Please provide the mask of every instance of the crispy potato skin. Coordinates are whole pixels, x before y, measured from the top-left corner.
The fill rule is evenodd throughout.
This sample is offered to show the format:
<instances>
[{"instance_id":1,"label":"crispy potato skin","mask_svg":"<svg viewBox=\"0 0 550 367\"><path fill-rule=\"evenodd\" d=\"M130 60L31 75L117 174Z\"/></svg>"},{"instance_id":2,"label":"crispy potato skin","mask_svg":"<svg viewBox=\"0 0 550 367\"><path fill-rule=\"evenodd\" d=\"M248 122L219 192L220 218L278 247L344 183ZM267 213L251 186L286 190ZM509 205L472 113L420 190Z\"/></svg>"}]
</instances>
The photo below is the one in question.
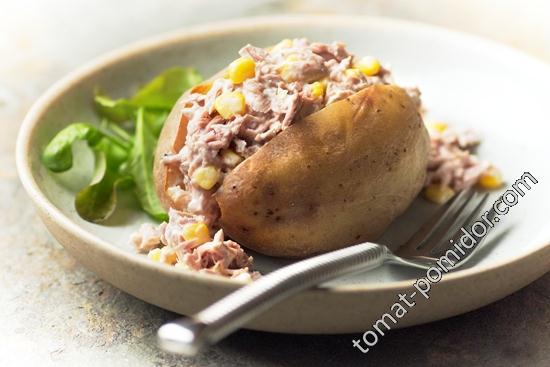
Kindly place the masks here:
<instances>
[{"instance_id":1,"label":"crispy potato skin","mask_svg":"<svg viewBox=\"0 0 550 367\"><path fill-rule=\"evenodd\" d=\"M360 242L376 240L393 220L407 208L420 190L425 179L429 147L429 137L414 103L404 90L396 86L374 85L340 101L334 103L287 128L227 175L216 196L221 209L221 225L227 235L243 245L264 254L281 257L302 257L332 250Z\"/></svg>"}]
</instances>

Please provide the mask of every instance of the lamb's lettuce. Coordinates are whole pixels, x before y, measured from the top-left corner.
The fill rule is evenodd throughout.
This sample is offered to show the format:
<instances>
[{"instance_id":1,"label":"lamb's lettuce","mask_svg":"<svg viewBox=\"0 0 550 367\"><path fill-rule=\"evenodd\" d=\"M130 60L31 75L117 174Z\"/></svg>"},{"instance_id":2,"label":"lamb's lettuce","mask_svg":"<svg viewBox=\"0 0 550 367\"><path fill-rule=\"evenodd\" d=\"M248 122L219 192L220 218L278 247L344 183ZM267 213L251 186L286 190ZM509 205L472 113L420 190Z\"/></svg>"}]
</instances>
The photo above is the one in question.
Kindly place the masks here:
<instances>
[{"instance_id":1,"label":"lamb's lettuce","mask_svg":"<svg viewBox=\"0 0 550 367\"><path fill-rule=\"evenodd\" d=\"M139 108L144 107L150 110L159 110L161 111L170 110L184 91L201 82L202 78L194 69L188 68L174 67L164 71L138 90L136 94L130 99L121 98L119 99L113 99L105 95L101 91L96 91L96 95L94 101L98 113L103 117L114 122L123 122L132 119Z\"/></svg>"},{"instance_id":2,"label":"lamb's lettuce","mask_svg":"<svg viewBox=\"0 0 550 367\"><path fill-rule=\"evenodd\" d=\"M72 146L75 141L80 140L86 141L91 148L98 143L102 136L97 127L87 123L76 122L70 125L65 128L58 133L56 135L45 148L42 155L42 161L47 168L54 172L62 172L71 168L73 164Z\"/></svg>"},{"instance_id":3,"label":"lamb's lettuce","mask_svg":"<svg viewBox=\"0 0 550 367\"><path fill-rule=\"evenodd\" d=\"M101 94L101 92L96 92L94 99L95 106L100 116L108 120L113 122L120 123L126 121L131 120L135 112L135 107L129 100L125 99L112 99L105 95Z\"/></svg>"},{"instance_id":4,"label":"lamb's lettuce","mask_svg":"<svg viewBox=\"0 0 550 367\"><path fill-rule=\"evenodd\" d=\"M118 168L114 162L109 160L113 157L109 153L110 146L106 145L107 152L100 149L94 150L95 162L94 176L90 184L79 191L75 198L75 207L79 215L84 219L93 222L100 222L105 220L115 211L117 202L117 189L121 189L131 187L133 183L132 177L128 175L120 175Z\"/></svg>"},{"instance_id":5,"label":"lamb's lettuce","mask_svg":"<svg viewBox=\"0 0 550 367\"><path fill-rule=\"evenodd\" d=\"M95 161L94 175L89 185L78 192L75 199L75 207L81 217L91 222L100 222L106 219L115 211L117 203L117 191L132 188L142 209L157 220L165 220L167 217L154 190L153 171L154 153L159 134L170 110L183 92L202 81L202 77L192 68L173 67L163 72L142 87L130 98L113 99L102 93L96 92L94 103L99 116L102 120L100 124L77 122L69 125L58 133L45 148L42 155L43 164L53 172L61 172L69 170L73 165L73 160L72 145L76 140L85 140L94 153Z\"/></svg>"},{"instance_id":6,"label":"lamb's lettuce","mask_svg":"<svg viewBox=\"0 0 550 367\"><path fill-rule=\"evenodd\" d=\"M144 211L157 220L165 220L168 219L155 190L153 171L154 152L156 143L158 136L155 132L153 124L147 123L144 117L144 108L142 107L137 112L137 117L135 135L135 141L129 157L128 172L133 177L135 185L135 192L140 204Z\"/></svg>"},{"instance_id":7,"label":"lamb's lettuce","mask_svg":"<svg viewBox=\"0 0 550 367\"><path fill-rule=\"evenodd\" d=\"M175 67L165 71L153 79L136 93L131 99L131 103L137 106L144 107L150 109L161 109L170 110L182 94L182 90L186 90L202 81L202 77L192 69Z\"/></svg>"}]
</instances>

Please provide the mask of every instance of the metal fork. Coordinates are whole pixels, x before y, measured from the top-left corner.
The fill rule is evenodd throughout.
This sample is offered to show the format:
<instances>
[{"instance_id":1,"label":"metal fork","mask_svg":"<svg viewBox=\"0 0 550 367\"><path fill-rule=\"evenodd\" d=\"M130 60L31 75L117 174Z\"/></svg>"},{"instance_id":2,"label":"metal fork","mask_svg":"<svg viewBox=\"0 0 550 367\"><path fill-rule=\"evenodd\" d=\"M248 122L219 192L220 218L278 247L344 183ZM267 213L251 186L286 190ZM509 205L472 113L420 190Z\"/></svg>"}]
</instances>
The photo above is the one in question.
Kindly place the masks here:
<instances>
[{"instance_id":1,"label":"metal fork","mask_svg":"<svg viewBox=\"0 0 550 367\"><path fill-rule=\"evenodd\" d=\"M190 356L195 355L206 346L214 344L275 304L301 291L344 275L376 268L385 263L392 263L426 269L437 265L437 261L450 249L456 246L448 240L458 238L461 228L471 223L474 218L479 215L488 197L487 193L477 193L472 188L459 193L450 202L443 206L393 254L386 246L367 242L327 253L294 263L268 274L230 294L193 316L172 321L162 325L158 331L158 341L161 348L166 351ZM457 263L444 265L453 270L462 265L480 245L486 237L482 237L471 248L461 247L464 254ZM485 216L491 222L496 215L492 208Z\"/></svg>"}]
</instances>

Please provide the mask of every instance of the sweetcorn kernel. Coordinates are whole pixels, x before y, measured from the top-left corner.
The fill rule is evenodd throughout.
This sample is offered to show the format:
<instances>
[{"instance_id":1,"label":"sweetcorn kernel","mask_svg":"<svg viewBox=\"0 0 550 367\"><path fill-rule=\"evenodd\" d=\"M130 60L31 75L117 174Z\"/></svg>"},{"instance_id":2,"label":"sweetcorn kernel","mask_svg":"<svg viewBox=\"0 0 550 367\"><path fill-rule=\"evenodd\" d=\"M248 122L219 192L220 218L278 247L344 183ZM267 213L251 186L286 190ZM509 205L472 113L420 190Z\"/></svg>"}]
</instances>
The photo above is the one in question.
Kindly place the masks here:
<instances>
[{"instance_id":1,"label":"sweetcorn kernel","mask_svg":"<svg viewBox=\"0 0 550 367\"><path fill-rule=\"evenodd\" d=\"M319 98L324 96L325 92L325 85L322 83L317 81L311 84L311 95L316 98Z\"/></svg>"},{"instance_id":2,"label":"sweetcorn kernel","mask_svg":"<svg viewBox=\"0 0 550 367\"><path fill-rule=\"evenodd\" d=\"M285 61L288 62L297 62L301 60L299 56L295 54L291 54L287 57L286 57Z\"/></svg>"},{"instance_id":3,"label":"sweetcorn kernel","mask_svg":"<svg viewBox=\"0 0 550 367\"><path fill-rule=\"evenodd\" d=\"M294 42L290 39L284 39L281 41L272 48L271 50L276 51L277 51L284 48L288 48L292 47L293 43Z\"/></svg>"},{"instance_id":4,"label":"sweetcorn kernel","mask_svg":"<svg viewBox=\"0 0 550 367\"><path fill-rule=\"evenodd\" d=\"M199 84L194 87L191 89L191 93L206 94L208 93L212 86L212 83L210 82L206 82Z\"/></svg>"},{"instance_id":5,"label":"sweetcorn kernel","mask_svg":"<svg viewBox=\"0 0 550 367\"><path fill-rule=\"evenodd\" d=\"M235 84L241 83L247 79L251 78L255 76L255 63L252 59L248 58L240 58L230 63L228 70L228 75L230 80Z\"/></svg>"},{"instance_id":6,"label":"sweetcorn kernel","mask_svg":"<svg viewBox=\"0 0 550 367\"><path fill-rule=\"evenodd\" d=\"M198 222L196 223L189 223L184 226L182 233L184 240L189 241L196 241L197 244L202 244L209 241L210 237L208 228L205 223Z\"/></svg>"},{"instance_id":7,"label":"sweetcorn kernel","mask_svg":"<svg viewBox=\"0 0 550 367\"><path fill-rule=\"evenodd\" d=\"M295 54L290 54L292 55L287 56L285 60L282 64L280 68L280 74L283 80L287 82L292 82L297 80L297 76L295 71L293 65L302 60L299 56Z\"/></svg>"},{"instance_id":8,"label":"sweetcorn kernel","mask_svg":"<svg viewBox=\"0 0 550 367\"><path fill-rule=\"evenodd\" d=\"M495 168L491 167L479 177L478 181L478 185L483 188L488 189L496 189L500 188L503 184L503 180L500 172Z\"/></svg>"},{"instance_id":9,"label":"sweetcorn kernel","mask_svg":"<svg viewBox=\"0 0 550 367\"><path fill-rule=\"evenodd\" d=\"M437 184L431 184L425 188L423 194L428 200L438 204L442 204L446 202L454 196L455 192L449 186Z\"/></svg>"},{"instance_id":10,"label":"sweetcorn kernel","mask_svg":"<svg viewBox=\"0 0 550 367\"><path fill-rule=\"evenodd\" d=\"M177 261L177 255L175 251L169 247L167 246L166 246L161 249L160 254L160 260L165 263L170 265L174 265Z\"/></svg>"},{"instance_id":11,"label":"sweetcorn kernel","mask_svg":"<svg viewBox=\"0 0 550 367\"><path fill-rule=\"evenodd\" d=\"M237 91L231 92L226 92L217 97L214 103L214 106L217 111L224 119L228 119L237 114L243 114L246 110L245 98L243 94Z\"/></svg>"},{"instance_id":12,"label":"sweetcorn kernel","mask_svg":"<svg viewBox=\"0 0 550 367\"><path fill-rule=\"evenodd\" d=\"M356 68L350 68L345 70L345 74L347 77L354 78L360 78L361 74L360 70Z\"/></svg>"},{"instance_id":13,"label":"sweetcorn kernel","mask_svg":"<svg viewBox=\"0 0 550 367\"><path fill-rule=\"evenodd\" d=\"M196 169L193 173L192 178L192 182L195 183L202 188L206 190L209 190L216 185L220 177L220 173L215 167L211 166L206 166L204 167L200 167Z\"/></svg>"},{"instance_id":14,"label":"sweetcorn kernel","mask_svg":"<svg viewBox=\"0 0 550 367\"><path fill-rule=\"evenodd\" d=\"M152 250L147 254L147 256L148 258L154 261L160 261L161 255L161 250L160 248L156 248Z\"/></svg>"},{"instance_id":15,"label":"sweetcorn kernel","mask_svg":"<svg viewBox=\"0 0 550 367\"><path fill-rule=\"evenodd\" d=\"M379 73L381 66L379 60L373 57L368 56L363 58L362 58L359 62L355 64L355 67L359 69L361 72L367 76L373 76Z\"/></svg>"},{"instance_id":16,"label":"sweetcorn kernel","mask_svg":"<svg viewBox=\"0 0 550 367\"><path fill-rule=\"evenodd\" d=\"M238 165L243 159L243 158L232 150L230 149L225 149L221 151L221 153L222 159L225 165L229 167L234 167Z\"/></svg>"},{"instance_id":17,"label":"sweetcorn kernel","mask_svg":"<svg viewBox=\"0 0 550 367\"><path fill-rule=\"evenodd\" d=\"M281 67L280 72L280 74L282 79L287 82L291 82L296 80L296 77L293 75L291 66L287 63L286 63Z\"/></svg>"},{"instance_id":18,"label":"sweetcorn kernel","mask_svg":"<svg viewBox=\"0 0 550 367\"><path fill-rule=\"evenodd\" d=\"M445 131L448 127L448 126L446 123L437 121L435 122L431 122L427 124L428 129L431 130L436 131L441 133Z\"/></svg>"}]
</instances>

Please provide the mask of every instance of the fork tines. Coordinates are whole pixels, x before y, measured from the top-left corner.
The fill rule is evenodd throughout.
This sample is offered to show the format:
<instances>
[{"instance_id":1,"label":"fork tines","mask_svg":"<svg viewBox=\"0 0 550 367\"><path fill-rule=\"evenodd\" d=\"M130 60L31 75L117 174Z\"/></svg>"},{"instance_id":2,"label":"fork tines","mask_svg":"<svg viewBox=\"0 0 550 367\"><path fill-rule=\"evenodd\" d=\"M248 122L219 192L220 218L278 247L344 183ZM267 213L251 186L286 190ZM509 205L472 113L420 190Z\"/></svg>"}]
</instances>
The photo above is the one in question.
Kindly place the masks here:
<instances>
[{"instance_id":1,"label":"fork tines","mask_svg":"<svg viewBox=\"0 0 550 367\"><path fill-rule=\"evenodd\" d=\"M426 257L437 258L445 254L448 249L455 246L450 242L451 238L454 242L462 233L460 229L470 224L480 213L489 195L488 193L480 193L471 188L462 191L458 194L450 201L436 212L432 217L399 248L396 254L402 257ZM474 251L472 247L468 252Z\"/></svg>"}]
</instances>

